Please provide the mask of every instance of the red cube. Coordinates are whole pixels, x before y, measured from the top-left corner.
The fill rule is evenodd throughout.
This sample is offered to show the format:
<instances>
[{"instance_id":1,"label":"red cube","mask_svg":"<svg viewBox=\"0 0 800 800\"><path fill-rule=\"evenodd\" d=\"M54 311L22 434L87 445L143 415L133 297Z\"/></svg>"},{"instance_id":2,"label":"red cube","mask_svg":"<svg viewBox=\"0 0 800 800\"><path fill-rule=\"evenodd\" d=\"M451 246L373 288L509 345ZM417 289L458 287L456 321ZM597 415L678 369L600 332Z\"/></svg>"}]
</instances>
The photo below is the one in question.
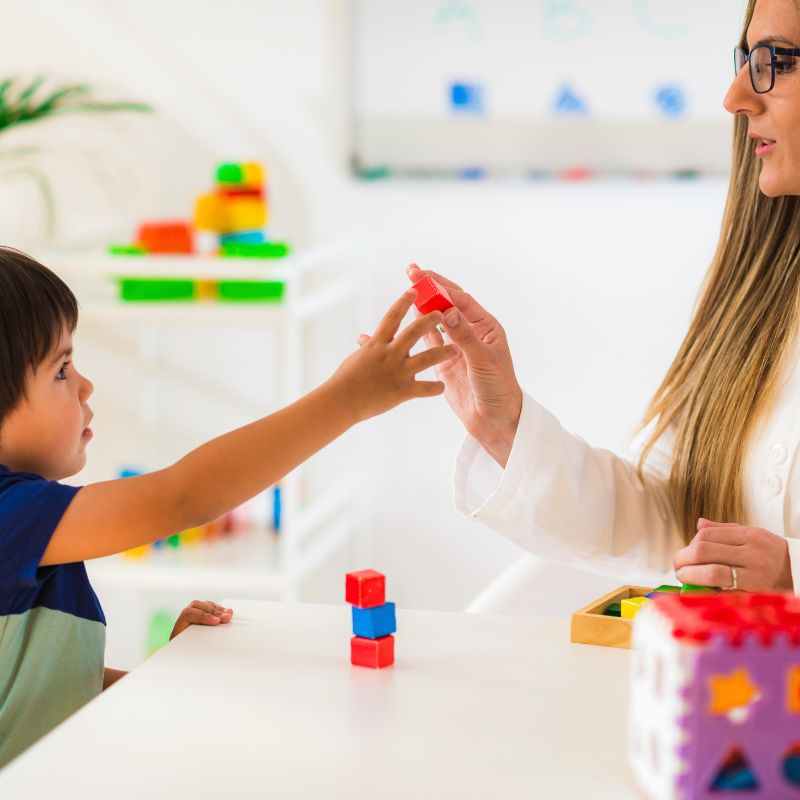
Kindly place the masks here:
<instances>
[{"instance_id":1,"label":"red cube","mask_svg":"<svg viewBox=\"0 0 800 800\"><path fill-rule=\"evenodd\" d=\"M363 570L347 574L345 583L346 597L346 602L359 608L371 608L385 604L385 575L373 570Z\"/></svg>"},{"instance_id":2,"label":"red cube","mask_svg":"<svg viewBox=\"0 0 800 800\"><path fill-rule=\"evenodd\" d=\"M356 636L351 638L351 664L378 669L392 665L394 661L394 635L389 635L376 639L369 639Z\"/></svg>"},{"instance_id":3,"label":"red cube","mask_svg":"<svg viewBox=\"0 0 800 800\"><path fill-rule=\"evenodd\" d=\"M415 301L415 305L422 314L427 314L433 311L444 311L454 306L445 288L443 287L430 277L426 276L412 286L418 293Z\"/></svg>"}]
</instances>

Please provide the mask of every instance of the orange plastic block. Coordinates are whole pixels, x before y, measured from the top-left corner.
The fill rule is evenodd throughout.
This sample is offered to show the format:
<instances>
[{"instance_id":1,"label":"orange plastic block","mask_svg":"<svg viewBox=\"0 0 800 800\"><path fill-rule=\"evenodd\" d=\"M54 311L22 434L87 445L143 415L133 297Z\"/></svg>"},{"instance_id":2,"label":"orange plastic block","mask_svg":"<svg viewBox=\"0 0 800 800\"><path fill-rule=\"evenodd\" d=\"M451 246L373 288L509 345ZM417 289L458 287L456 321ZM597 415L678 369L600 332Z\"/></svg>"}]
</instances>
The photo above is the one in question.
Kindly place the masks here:
<instances>
[{"instance_id":1,"label":"orange plastic block","mask_svg":"<svg viewBox=\"0 0 800 800\"><path fill-rule=\"evenodd\" d=\"M385 601L385 576L374 570L362 570L346 574L345 587L346 602L359 608L371 608L383 605Z\"/></svg>"},{"instance_id":2,"label":"orange plastic block","mask_svg":"<svg viewBox=\"0 0 800 800\"><path fill-rule=\"evenodd\" d=\"M435 310L444 311L454 306L445 288L443 287L430 277L426 276L412 286L413 289L417 290L418 294L415 300L415 305L422 314L427 314Z\"/></svg>"},{"instance_id":3,"label":"orange plastic block","mask_svg":"<svg viewBox=\"0 0 800 800\"><path fill-rule=\"evenodd\" d=\"M188 222L178 221L155 221L142 223L139 227L137 235L137 243L149 253L193 253L193 239L192 228Z\"/></svg>"},{"instance_id":4,"label":"orange plastic block","mask_svg":"<svg viewBox=\"0 0 800 800\"><path fill-rule=\"evenodd\" d=\"M225 221L223 199L218 193L208 193L200 196L195 203L194 218L195 227L199 230L219 232L223 227Z\"/></svg>"},{"instance_id":5,"label":"orange plastic block","mask_svg":"<svg viewBox=\"0 0 800 800\"><path fill-rule=\"evenodd\" d=\"M394 661L394 635L390 635L376 639L369 639L356 636L351 638L351 664L378 669L392 665Z\"/></svg>"}]
</instances>

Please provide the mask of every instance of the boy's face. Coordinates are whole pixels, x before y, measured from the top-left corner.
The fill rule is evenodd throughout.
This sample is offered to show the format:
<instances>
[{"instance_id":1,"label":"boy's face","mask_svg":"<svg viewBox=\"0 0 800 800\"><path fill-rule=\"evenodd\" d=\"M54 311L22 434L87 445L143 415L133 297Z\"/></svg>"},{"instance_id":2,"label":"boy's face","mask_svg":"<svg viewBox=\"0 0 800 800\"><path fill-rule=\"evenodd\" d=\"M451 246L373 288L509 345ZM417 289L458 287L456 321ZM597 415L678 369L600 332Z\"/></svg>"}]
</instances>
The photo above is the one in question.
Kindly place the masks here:
<instances>
[{"instance_id":1,"label":"boy's face","mask_svg":"<svg viewBox=\"0 0 800 800\"><path fill-rule=\"evenodd\" d=\"M85 449L92 435L89 425L93 415L87 403L94 386L76 370L72 362L72 334L64 329L59 344L34 371L29 371L26 382L26 396L5 419L0 428L0 462L10 470L32 472L51 480L59 480L79 472L86 462Z\"/></svg>"}]
</instances>

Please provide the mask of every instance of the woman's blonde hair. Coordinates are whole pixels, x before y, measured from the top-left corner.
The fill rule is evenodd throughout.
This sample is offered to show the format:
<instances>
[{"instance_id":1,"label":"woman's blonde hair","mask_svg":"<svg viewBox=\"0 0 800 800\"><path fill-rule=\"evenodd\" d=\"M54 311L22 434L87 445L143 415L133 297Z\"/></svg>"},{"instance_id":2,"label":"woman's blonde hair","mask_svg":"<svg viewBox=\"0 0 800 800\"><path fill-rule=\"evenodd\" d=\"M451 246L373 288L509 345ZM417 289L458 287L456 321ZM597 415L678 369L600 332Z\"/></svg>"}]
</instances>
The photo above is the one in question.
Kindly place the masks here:
<instances>
[{"instance_id":1,"label":"woman's blonde hair","mask_svg":"<svg viewBox=\"0 0 800 800\"><path fill-rule=\"evenodd\" d=\"M701 289L690 327L669 370L650 403L640 429L657 420L641 454L637 467L641 479L648 452L669 426L676 426L669 487L675 517L687 542L693 537L699 516L722 522L743 522L744 507L742 481L743 458L758 421L774 399L798 323L800 300L800 196L767 197L759 191L759 165L748 137L748 119L738 114L734 122L733 164L730 184L718 247ZM757 0L748 0L740 46L746 47L746 34Z\"/></svg>"}]
</instances>

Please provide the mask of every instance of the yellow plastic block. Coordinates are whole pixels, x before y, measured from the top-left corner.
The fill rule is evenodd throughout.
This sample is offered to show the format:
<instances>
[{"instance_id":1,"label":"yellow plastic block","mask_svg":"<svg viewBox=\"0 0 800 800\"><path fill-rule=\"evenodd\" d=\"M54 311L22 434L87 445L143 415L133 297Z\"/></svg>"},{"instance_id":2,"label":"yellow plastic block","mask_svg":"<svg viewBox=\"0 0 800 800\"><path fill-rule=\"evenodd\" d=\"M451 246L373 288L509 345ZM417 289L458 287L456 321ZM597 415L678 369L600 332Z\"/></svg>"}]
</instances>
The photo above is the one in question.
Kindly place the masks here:
<instances>
[{"instance_id":1,"label":"yellow plastic block","mask_svg":"<svg viewBox=\"0 0 800 800\"><path fill-rule=\"evenodd\" d=\"M624 599L621 602L621 618L633 619L645 604L652 602L648 597L632 597L634 598Z\"/></svg>"},{"instance_id":2,"label":"yellow plastic block","mask_svg":"<svg viewBox=\"0 0 800 800\"><path fill-rule=\"evenodd\" d=\"M183 544L196 544L201 539L202 533L201 529L198 527L183 530L180 535L182 545Z\"/></svg>"},{"instance_id":3,"label":"yellow plastic block","mask_svg":"<svg viewBox=\"0 0 800 800\"><path fill-rule=\"evenodd\" d=\"M257 162L244 162L241 164L243 175L242 187L255 189L263 186L265 179L265 174L263 166Z\"/></svg>"},{"instance_id":4,"label":"yellow plastic block","mask_svg":"<svg viewBox=\"0 0 800 800\"><path fill-rule=\"evenodd\" d=\"M264 227L267 223L267 205L262 199L250 197L226 197L224 202L223 219L222 227L218 230L223 233L229 233L252 230Z\"/></svg>"},{"instance_id":5,"label":"yellow plastic block","mask_svg":"<svg viewBox=\"0 0 800 800\"><path fill-rule=\"evenodd\" d=\"M124 552L123 554L126 558L130 558L134 559L143 557L147 554L149 547L148 545L143 545L131 549Z\"/></svg>"},{"instance_id":6,"label":"yellow plastic block","mask_svg":"<svg viewBox=\"0 0 800 800\"><path fill-rule=\"evenodd\" d=\"M226 217L224 203L222 197L215 193L209 193L199 196L195 204L194 221L195 227L199 230L214 231L218 232L224 229Z\"/></svg>"}]
</instances>

